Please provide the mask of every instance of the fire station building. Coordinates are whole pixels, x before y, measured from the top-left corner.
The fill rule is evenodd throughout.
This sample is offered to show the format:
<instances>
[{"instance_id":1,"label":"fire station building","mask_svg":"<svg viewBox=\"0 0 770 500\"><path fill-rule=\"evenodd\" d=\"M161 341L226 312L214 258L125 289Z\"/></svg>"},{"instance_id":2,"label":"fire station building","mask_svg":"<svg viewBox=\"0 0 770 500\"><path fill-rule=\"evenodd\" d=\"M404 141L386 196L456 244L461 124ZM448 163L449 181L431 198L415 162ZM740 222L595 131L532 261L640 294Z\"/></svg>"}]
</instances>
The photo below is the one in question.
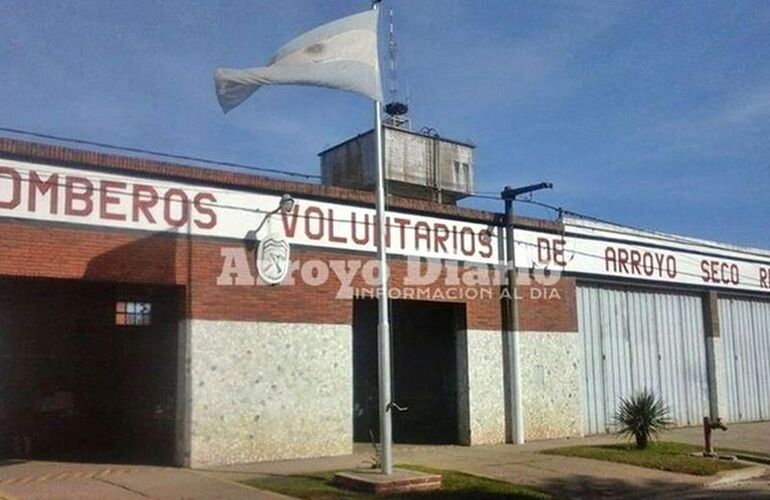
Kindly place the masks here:
<instances>
[{"instance_id":1,"label":"fire station building","mask_svg":"<svg viewBox=\"0 0 770 500\"><path fill-rule=\"evenodd\" d=\"M366 158L366 134L322 154L323 184L278 180L247 174L0 138L0 407L2 451L13 455L17 436L29 437L31 457L157 463L193 467L351 453L354 442L369 442L377 433L377 321L374 196L361 188L371 177L365 168L349 169L351 157ZM408 410L394 413L394 441L408 443L486 444L510 441L512 362L519 366L525 438L529 440L610 432L618 399L646 387L664 399L678 426L697 425L707 415L731 422L770 420L770 251L637 230L580 219L542 220L518 217L515 227L516 262L519 269L520 357L512 360L505 338L504 240L500 215L457 207L458 193L472 192L472 157L467 144L425 141L433 145L419 154L432 155L422 182L443 186L432 199L409 186L412 169L394 142L386 157L393 159L387 226L392 309L394 401ZM444 167L437 158L454 158Z\"/></svg>"}]
</instances>

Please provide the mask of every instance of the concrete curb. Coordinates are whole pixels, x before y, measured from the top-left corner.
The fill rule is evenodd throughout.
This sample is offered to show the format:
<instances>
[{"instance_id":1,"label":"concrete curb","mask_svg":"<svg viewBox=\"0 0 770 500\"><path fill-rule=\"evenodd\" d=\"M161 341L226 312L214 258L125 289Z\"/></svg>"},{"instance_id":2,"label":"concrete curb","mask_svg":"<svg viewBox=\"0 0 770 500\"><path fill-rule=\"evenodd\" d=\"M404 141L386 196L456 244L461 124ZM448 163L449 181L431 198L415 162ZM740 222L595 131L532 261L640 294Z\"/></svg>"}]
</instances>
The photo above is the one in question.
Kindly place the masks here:
<instances>
[{"instance_id":1,"label":"concrete curb","mask_svg":"<svg viewBox=\"0 0 770 500\"><path fill-rule=\"evenodd\" d=\"M768 470L768 468L763 466L751 466L749 467L735 470L725 471L718 473L716 478L710 481L708 481L702 486L709 487L719 486L752 479L763 476Z\"/></svg>"},{"instance_id":2,"label":"concrete curb","mask_svg":"<svg viewBox=\"0 0 770 500\"><path fill-rule=\"evenodd\" d=\"M736 457L740 460L750 462L762 464L770 466L770 457L766 457L762 456L745 453L735 453Z\"/></svg>"}]
</instances>

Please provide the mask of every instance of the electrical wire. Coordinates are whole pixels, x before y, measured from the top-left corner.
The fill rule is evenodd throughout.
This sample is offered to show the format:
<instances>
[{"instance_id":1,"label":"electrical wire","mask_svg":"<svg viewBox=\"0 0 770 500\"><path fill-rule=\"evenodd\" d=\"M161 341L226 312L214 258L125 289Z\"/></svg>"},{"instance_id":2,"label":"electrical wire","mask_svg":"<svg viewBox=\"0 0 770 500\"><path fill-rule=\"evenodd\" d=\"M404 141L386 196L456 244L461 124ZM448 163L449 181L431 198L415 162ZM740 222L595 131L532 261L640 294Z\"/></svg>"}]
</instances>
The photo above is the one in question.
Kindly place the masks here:
<instances>
[{"instance_id":1,"label":"electrical wire","mask_svg":"<svg viewBox=\"0 0 770 500\"><path fill-rule=\"evenodd\" d=\"M0 131L25 136L89 146L112 150L128 152L159 157L169 159L180 160L219 166L242 169L264 173L309 179L321 179L321 175L310 174L273 168L259 167L251 165L192 156L167 153L141 148L135 148L87 140L77 139L60 136L29 131L6 127L0 127Z\"/></svg>"},{"instance_id":2,"label":"electrical wire","mask_svg":"<svg viewBox=\"0 0 770 500\"><path fill-rule=\"evenodd\" d=\"M690 246L695 245L716 250L723 252L746 253L762 258L766 258L770 257L770 253L766 250L751 248L743 248L731 245L724 245L695 238L682 237L670 234L620 223L568 210L564 210L564 214L577 218L607 225L622 229L630 230L644 233L644 236L651 237L664 242ZM595 228L587 227L587 229L597 229L607 232L611 232L625 236L640 236L627 233L629 231L622 231L605 228Z\"/></svg>"},{"instance_id":3,"label":"electrical wire","mask_svg":"<svg viewBox=\"0 0 770 500\"><path fill-rule=\"evenodd\" d=\"M117 151L121 151L164 158L246 170L257 172L306 179L321 180L323 176L280 169L260 167L240 163L216 160L206 158L168 153L141 148L128 147L94 141L61 136L7 127L0 127L1 132L61 142L90 146ZM558 207L530 199L516 199L515 202L529 204L557 212L560 216L566 215L581 219L653 235L659 240L667 242L690 245L696 245L721 251L734 252L747 252L760 257L768 257L767 253L757 249L749 249L727 248L725 246L694 238L687 238L638 227ZM476 198L500 201L500 194L492 191L478 191L465 196ZM422 177L411 175L404 172L403 177L424 181ZM428 188L438 191L434 186L428 186Z\"/></svg>"},{"instance_id":4,"label":"electrical wire","mask_svg":"<svg viewBox=\"0 0 770 500\"><path fill-rule=\"evenodd\" d=\"M228 205L217 203L200 202L201 206L233 210L251 213L265 214L271 211L258 209L251 209L238 206ZM327 218L325 220L343 223L375 226L374 218L372 217L368 223L366 219L360 221L351 219ZM568 250L573 254L606 261L606 256L577 250ZM759 280L744 274L739 274L739 279L743 282L759 284ZM109 190L110 194L119 196L134 197L132 192L118 190ZM537 248L537 244L520 240L516 240L516 245ZM684 271L677 270L677 274L700 278L701 275ZM157 196L153 198L171 202L182 203L180 200L175 200L165 196ZM317 219L319 218L304 214L292 213L293 217L312 219ZM497 234L493 231L489 231L490 240L497 238L503 238L502 234ZM45 182L49 185L54 185L58 187L68 187L65 183L57 182L53 183ZM403 228L400 224L386 223L386 227L395 228ZM18 168L15 170L28 173L33 171L30 169L22 169ZM92 178L104 180L109 178L105 176L96 176ZM694 262L699 261L685 254L682 258L688 258ZM31 182L27 176L20 179L25 182ZM432 228L428 227L428 235L432 232ZM226 193L229 192L223 190L219 192ZM520 200L525 202L530 200Z\"/></svg>"},{"instance_id":5,"label":"electrical wire","mask_svg":"<svg viewBox=\"0 0 770 500\"><path fill-rule=\"evenodd\" d=\"M287 176L321 180L323 176L278 169L260 167L239 163L216 160L186 155L173 154L141 148L135 148L100 142L37 132L8 127L0 127L0 131L8 133L36 138L96 147L106 149L135 153L169 159L197 162L212 165L243 169L263 173L268 173ZM500 201L499 194L494 197L492 191L484 191L468 195L472 197ZM559 212L560 208L531 200L515 200L516 202L533 204ZM403 172L402 176L416 180L423 180L422 177ZM438 191L434 186L428 186L428 188Z\"/></svg>"},{"instance_id":6,"label":"electrical wire","mask_svg":"<svg viewBox=\"0 0 770 500\"><path fill-rule=\"evenodd\" d=\"M561 216L571 216L575 218L612 226L617 228L640 232L647 236L653 236L657 239L669 243L674 243L691 246L696 245L724 252L742 252L765 258L770 257L770 253L761 249L743 248L722 245L704 240L679 236L654 230L615 221L555 206L529 199L515 199L513 202L531 204L557 212ZM501 201L500 195L494 196L486 194L472 194L472 197ZM629 236L629 232L616 231L606 228L597 228L604 231L613 232L624 235ZM477 192L481 193L490 193L488 192Z\"/></svg>"},{"instance_id":7,"label":"electrical wire","mask_svg":"<svg viewBox=\"0 0 770 500\"><path fill-rule=\"evenodd\" d=\"M266 214L272 211L258 208L248 208L240 206L200 201L199 205L203 207L224 209L257 214ZM361 224L368 226L376 227L376 216L366 217L361 220L347 219L332 217L324 216L325 221L335 222L345 224ZM134 199L134 192L115 189L110 189L109 194ZM28 174L32 172L48 174L54 174L54 172L37 169L35 170L15 167L15 171ZM172 203L183 203L183 200L173 199L169 196L154 196L150 199L166 201ZM298 213L291 213L292 217L303 219L319 220L317 216ZM204 192L209 193L230 194L237 191L220 189L211 189L207 187ZM90 179L97 180L115 180L115 177L90 173ZM43 181L44 184L61 188L67 188L68 184L61 182L50 182L50 176L49 180ZM385 227L403 229L404 225L385 222ZM30 183L30 177L19 176L22 182ZM490 238L500 238L493 231L489 231ZM428 235L433 231L429 226ZM474 224L483 225L482 221ZM486 227L495 227L490 224ZM400 215L395 212L394 216ZM459 223L464 221L455 221Z\"/></svg>"}]
</instances>

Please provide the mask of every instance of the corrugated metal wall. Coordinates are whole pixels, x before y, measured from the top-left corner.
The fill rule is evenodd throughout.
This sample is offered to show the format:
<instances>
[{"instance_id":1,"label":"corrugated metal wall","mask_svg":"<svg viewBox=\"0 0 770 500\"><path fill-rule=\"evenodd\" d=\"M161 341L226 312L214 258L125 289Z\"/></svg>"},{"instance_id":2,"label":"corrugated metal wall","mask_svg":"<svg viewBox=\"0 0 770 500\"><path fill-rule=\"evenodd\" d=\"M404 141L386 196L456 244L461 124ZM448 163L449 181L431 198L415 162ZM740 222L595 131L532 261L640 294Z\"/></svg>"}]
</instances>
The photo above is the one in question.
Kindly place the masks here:
<instances>
[{"instance_id":1,"label":"corrugated metal wall","mask_svg":"<svg viewBox=\"0 0 770 500\"><path fill-rule=\"evenodd\" d=\"M753 301L734 298L721 298L719 302L720 325L727 383L727 420L732 422L743 421L766 420L770 419L770 302Z\"/></svg>"},{"instance_id":2,"label":"corrugated metal wall","mask_svg":"<svg viewBox=\"0 0 770 500\"><path fill-rule=\"evenodd\" d=\"M670 407L677 425L696 425L708 411L708 389L702 302L698 295L653 292L640 289L605 287L584 284L578 287L578 323L583 345L584 433L591 434L613 431L613 419L620 398L630 396L634 391L649 387Z\"/></svg>"}]
</instances>

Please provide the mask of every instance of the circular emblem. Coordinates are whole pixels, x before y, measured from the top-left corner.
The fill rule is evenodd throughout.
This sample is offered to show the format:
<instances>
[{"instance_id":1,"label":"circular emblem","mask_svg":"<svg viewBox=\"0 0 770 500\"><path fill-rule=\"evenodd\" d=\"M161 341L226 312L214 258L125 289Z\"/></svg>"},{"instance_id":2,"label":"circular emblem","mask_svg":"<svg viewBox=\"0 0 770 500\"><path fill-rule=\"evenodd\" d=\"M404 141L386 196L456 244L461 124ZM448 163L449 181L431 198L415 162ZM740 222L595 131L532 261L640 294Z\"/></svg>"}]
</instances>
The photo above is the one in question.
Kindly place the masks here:
<instances>
[{"instance_id":1,"label":"circular emblem","mask_svg":"<svg viewBox=\"0 0 770 500\"><path fill-rule=\"evenodd\" d=\"M286 240L277 238L273 236L269 236L259 241L256 256L256 268L260 276L264 282L270 285L275 285L280 283L286 276L289 269L290 245Z\"/></svg>"}]
</instances>

